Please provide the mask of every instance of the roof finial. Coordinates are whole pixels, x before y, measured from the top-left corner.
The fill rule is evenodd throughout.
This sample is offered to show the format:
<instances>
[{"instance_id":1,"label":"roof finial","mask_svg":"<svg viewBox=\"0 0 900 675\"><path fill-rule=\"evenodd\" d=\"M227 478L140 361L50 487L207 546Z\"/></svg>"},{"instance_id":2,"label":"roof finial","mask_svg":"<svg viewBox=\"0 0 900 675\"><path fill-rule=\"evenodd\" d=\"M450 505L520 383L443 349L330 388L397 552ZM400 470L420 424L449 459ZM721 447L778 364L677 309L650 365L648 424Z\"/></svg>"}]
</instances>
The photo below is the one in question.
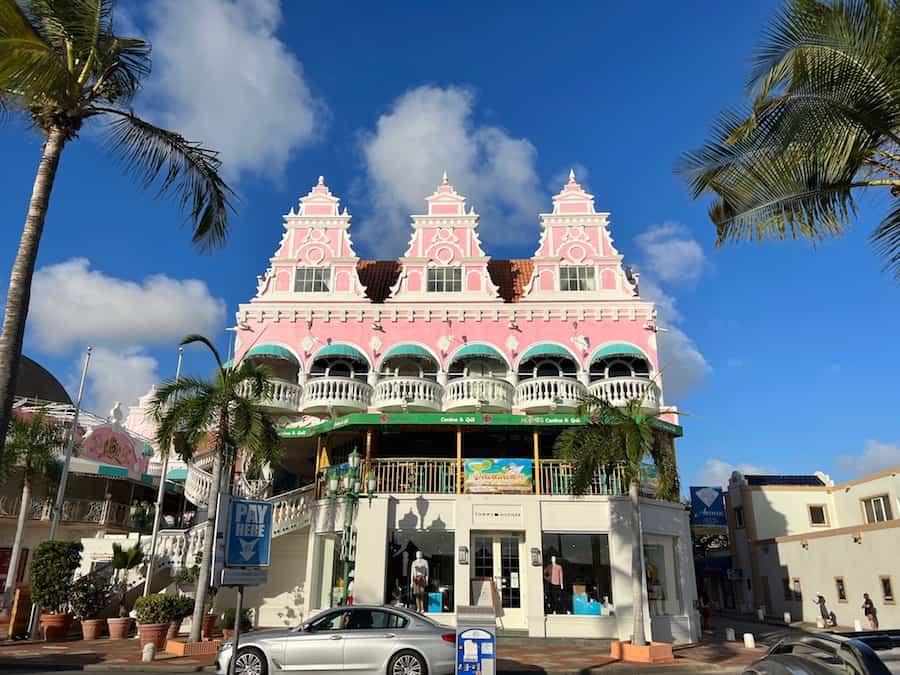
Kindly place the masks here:
<instances>
[{"instance_id":1,"label":"roof finial","mask_svg":"<svg viewBox=\"0 0 900 675\"><path fill-rule=\"evenodd\" d=\"M446 170L443 172L442 179L442 184L445 185L449 183L448 178Z\"/></svg>"},{"instance_id":2,"label":"roof finial","mask_svg":"<svg viewBox=\"0 0 900 675\"><path fill-rule=\"evenodd\" d=\"M570 169L569 176L569 182L575 182L575 174L574 169Z\"/></svg>"},{"instance_id":3,"label":"roof finial","mask_svg":"<svg viewBox=\"0 0 900 675\"><path fill-rule=\"evenodd\" d=\"M324 178L321 174L318 178L318 185L324 185Z\"/></svg>"}]
</instances>

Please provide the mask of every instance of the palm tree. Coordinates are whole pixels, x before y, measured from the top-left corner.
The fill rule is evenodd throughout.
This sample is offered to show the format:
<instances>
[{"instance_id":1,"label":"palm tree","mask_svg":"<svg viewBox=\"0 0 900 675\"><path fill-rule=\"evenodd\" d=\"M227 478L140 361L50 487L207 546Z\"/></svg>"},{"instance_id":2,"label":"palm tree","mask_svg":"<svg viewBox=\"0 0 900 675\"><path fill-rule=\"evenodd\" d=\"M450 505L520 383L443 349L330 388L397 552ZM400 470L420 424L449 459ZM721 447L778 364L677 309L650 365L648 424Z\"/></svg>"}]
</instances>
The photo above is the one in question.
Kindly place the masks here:
<instances>
[{"instance_id":1,"label":"palm tree","mask_svg":"<svg viewBox=\"0 0 900 675\"><path fill-rule=\"evenodd\" d=\"M111 562L111 567L116 571L119 603L119 618L125 618L129 615L125 603L128 590L128 577L129 571L141 565L144 560L144 555L139 541L126 550L119 543L114 543Z\"/></svg>"},{"instance_id":2,"label":"palm tree","mask_svg":"<svg viewBox=\"0 0 900 675\"><path fill-rule=\"evenodd\" d=\"M205 250L220 244L226 239L233 192L219 175L220 161L215 153L173 132L155 126L135 115L129 106L150 69L150 44L138 38L117 36L114 31L115 0L0 0L0 117L12 112L23 114L45 138L21 238L10 277L0 342L0 458L9 424L29 302L32 278L50 197L62 151L68 143L76 139L85 122L92 120L106 137L106 147L122 161L125 170L144 185L172 195L191 221L193 242Z\"/></svg>"},{"instance_id":3,"label":"palm tree","mask_svg":"<svg viewBox=\"0 0 900 675\"><path fill-rule=\"evenodd\" d=\"M747 91L753 103L747 109L723 111L714 128L711 139L701 149L684 154L677 169L684 175L695 198L708 192L717 196L708 212L717 229L717 245L736 240L805 239L814 243L843 233L856 215L856 200L862 190L887 190L891 196L889 212L870 237L875 247L886 259L885 268L900 277L900 43L900 12L896 3L889 0L789 0L772 21L756 53Z\"/></svg>"},{"instance_id":4,"label":"palm tree","mask_svg":"<svg viewBox=\"0 0 900 675\"><path fill-rule=\"evenodd\" d=\"M43 482L48 485L55 484L59 478L60 468L56 453L62 446L65 440L65 430L63 425L47 420L47 409L41 409L29 419L17 416L12 418L7 441L7 451L0 461L0 479L7 480L15 476L22 481L22 490L17 523L3 595L3 608L10 608L16 581L16 573L18 569L27 517L30 512L32 491L35 482Z\"/></svg>"},{"instance_id":5,"label":"palm tree","mask_svg":"<svg viewBox=\"0 0 900 675\"><path fill-rule=\"evenodd\" d=\"M631 400L621 407L614 407L606 401L590 396L580 404L578 414L586 420L586 425L566 428L558 436L553 450L559 458L569 461L573 468L571 488L574 494L582 495L588 492L598 467L621 463L629 489L634 535L632 549L632 586L633 630L632 645L646 645L643 611L643 591L644 575L641 564L642 552L640 517L640 471L642 462L648 454L656 464L659 474L656 496L661 499L671 499L679 493L673 455L658 437L652 423L661 413L646 411L643 400Z\"/></svg>"},{"instance_id":6,"label":"palm tree","mask_svg":"<svg viewBox=\"0 0 900 675\"><path fill-rule=\"evenodd\" d=\"M202 618L210 581L217 507L221 487L230 488L231 480L223 481L223 469L233 463L237 449L241 449L245 461L250 468L278 460L280 444L275 423L257 402L270 385L268 369L243 360L228 368L223 366L219 353L206 337L191 334L182 341L182 345L197 343L205 345L212 353L218 366L215 379L211 382L189 377L167 382L159 388L150 403L151 412L158 423L157 440L160 448L176 447L185 460L189 460L196 448L212 437L214 446L211 486L208 498L203 550L197 577L191 641L200 641Z\"/></svg>"}]
</instances>

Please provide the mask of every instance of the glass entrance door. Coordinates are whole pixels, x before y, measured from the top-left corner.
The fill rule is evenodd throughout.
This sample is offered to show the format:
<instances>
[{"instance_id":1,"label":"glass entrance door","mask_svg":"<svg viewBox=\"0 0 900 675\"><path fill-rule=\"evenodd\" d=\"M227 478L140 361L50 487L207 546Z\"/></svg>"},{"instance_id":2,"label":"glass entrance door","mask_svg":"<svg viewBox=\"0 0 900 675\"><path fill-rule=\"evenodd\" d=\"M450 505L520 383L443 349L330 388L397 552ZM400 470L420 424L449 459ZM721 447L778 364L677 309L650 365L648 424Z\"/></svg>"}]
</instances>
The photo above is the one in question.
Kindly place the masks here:
<instances>
[{"instance_id":1,"label":"glass entrance door","mask_svg":"<svg viewBox=\"0 0 900 675\"><path fill-rule=\"evenodd\" d=\"M526 628L523 604L524 592L523 586L524 578L520 568L521 552L523 541L521 535L510 533L478 533L473 535L472 544L473 558L471 567L473 578L493 579L496 595L494 602L499 614L501 628L518 629Z\"/></svg>"}]
</instances>

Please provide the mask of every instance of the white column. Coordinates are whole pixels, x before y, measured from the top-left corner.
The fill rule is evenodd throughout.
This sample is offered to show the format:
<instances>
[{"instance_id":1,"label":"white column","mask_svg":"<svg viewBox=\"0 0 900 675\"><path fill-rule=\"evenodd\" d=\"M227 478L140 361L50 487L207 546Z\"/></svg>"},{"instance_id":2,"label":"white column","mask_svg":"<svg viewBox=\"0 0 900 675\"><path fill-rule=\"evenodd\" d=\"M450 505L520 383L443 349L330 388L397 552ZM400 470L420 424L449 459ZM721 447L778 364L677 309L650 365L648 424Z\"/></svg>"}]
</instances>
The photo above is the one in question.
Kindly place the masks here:
<instances>
[{"instance_id":1,"label":"white column","mask_svg":"<svg viewBox=\"0 0 900 675\"><path fill-rule=\"evenodd\" d=\"M577 375L577 379L587 387L590 383L590 375L589 371L585 370L579 370Z\"/></svg>"},{"instance_id":2,"label":"white column","mask_svg":"<svg viewBox=\"0 0 900 675\"><path fill-rule=\"evenodd\" d=\"M448 384L448 373L443 370L439 370L436 379L437 383L444 387Z\"/></svg>"}]
</instances>

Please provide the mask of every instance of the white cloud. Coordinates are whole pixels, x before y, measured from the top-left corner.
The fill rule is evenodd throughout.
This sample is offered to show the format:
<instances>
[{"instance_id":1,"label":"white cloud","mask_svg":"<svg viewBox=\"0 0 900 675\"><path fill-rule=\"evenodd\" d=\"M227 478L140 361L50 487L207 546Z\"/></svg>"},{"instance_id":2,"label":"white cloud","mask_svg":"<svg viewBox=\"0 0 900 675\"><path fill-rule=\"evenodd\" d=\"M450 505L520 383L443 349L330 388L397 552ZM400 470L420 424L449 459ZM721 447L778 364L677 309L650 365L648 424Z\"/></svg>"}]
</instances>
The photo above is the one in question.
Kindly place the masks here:
<instances>
[{"instance_id":1,"label":"white cloud","mask_svg":"<svg viewBox=\"0 0 900 675\"><path fill-rule=\"evenodd\" d=\"M714 458L709 458L704 465L697 473L697 486L727 486L730 478L733 471L739 471L743 474L771 474L775 471L768 467L761 467L746 463L740 463L735 465L720 459Z\"/></svg>"},{"instance_id":2,"label":"white cloud","mask_svg":"<svg viewBox=\"0 0 900 675\"><path fill-rule=\"evenodd\" d=\"M378 120L374 132L363 134L361 146L366 172L365 185L374 216L357 229L358 236L372 247L378 255L396 256L404 252L411 231L408 214L424 212L424 198L433 192L445 170L456 188L480 214L484 239L493 243L523 240L522 227L537 229L537 215L542 204L535 165L536 150L528 139L513 137L498 127L478 125L474 120L474 92L458 87L420 86L400 96Z\"/></svg>"},{"instance_id":3,"label":"white cloud","mask_svg":"<svg viewBox=\"0 0 900 675\"><path fill-rule=\"evenodd\" d=\"M696 283L702 275L705 263L705 255L701 246L692 236L685 226L675 223L665 223L652 226L636 238L636 242L645 259L644 267L662 282L690 284Z\"/></svg>"},{"instance_id":4,"label":"white cloud","mask_svg":"<svg viewBox=\"0 0 900 675\"><path fill-rule=\"evenodd\" d=\"M90 262L84 258L74 258L65 262L41 268L34 275L28 327L39 348L49 353L62 354L73 348L88 345L133 349L137 345L174 344L190 332L213 335L222 329L225 316L225 306L223 300L212 297L205 283L198 280L178 280L162 275L154 275L140 282L119 279L90 268Z\"/></svg>"},{"instance_id":5,"label":"white cloud","mask_svg":"<svg viewBox=\"0 0 900 675\"><path fill-rule=\"evenodd\" d=\"M891 468L900 467L900 446L892 443L886 443L874 440L868 440L861 455L843 455L838 460L838 464L841 469L854 477L858 477L886 470Z\"/></svg>"},{"instance_id":6,"label":"white cloud","mask_svg":"<svg viewBox=\"0 0 900 675\"><path fill-rule=\"evenodd\" d=\"M661 325L665 330L657 333L660 365L665 396L669 403L682 396L703 381L711 368L697 346L677 324L684 320L676 305L676 299L667 293L649 278L642 274L640 281L640 293L642 298L654 302L657 310Z\"/></svg>"},{"instance_id":7,"label":"white cloud","mask_svg":"<svg viewBox=\"0 0 900 675\"><path fill-rule=\"evenodd\" d=\"M147 83L150 117L161 124L220 152L225 174L233 180L248 172L278 177L297 148L314 141L323 121L325 107L312 93L304 78L302 65L275 34L282 19L279 0L158 0L147 5L150 39L154 47L153 72Z\"/></svg>"},{"instance_id":8,"label":"white cloud","mask_svg":"<svg viewBox=\"0 0 900 675\"><path fill-rule=\"evenodd\" d=\"M160 381L157 360L138 347L125 348L119 350L100 347L93 350L88 373L87 394L87 408L101 415L106 415L117 401L121 402L123 413L127 413L128 406L136 404L138 398L146 393L151 385ZM79 360L79 371L83 362Z\"/></svg>"}]
</instances>

